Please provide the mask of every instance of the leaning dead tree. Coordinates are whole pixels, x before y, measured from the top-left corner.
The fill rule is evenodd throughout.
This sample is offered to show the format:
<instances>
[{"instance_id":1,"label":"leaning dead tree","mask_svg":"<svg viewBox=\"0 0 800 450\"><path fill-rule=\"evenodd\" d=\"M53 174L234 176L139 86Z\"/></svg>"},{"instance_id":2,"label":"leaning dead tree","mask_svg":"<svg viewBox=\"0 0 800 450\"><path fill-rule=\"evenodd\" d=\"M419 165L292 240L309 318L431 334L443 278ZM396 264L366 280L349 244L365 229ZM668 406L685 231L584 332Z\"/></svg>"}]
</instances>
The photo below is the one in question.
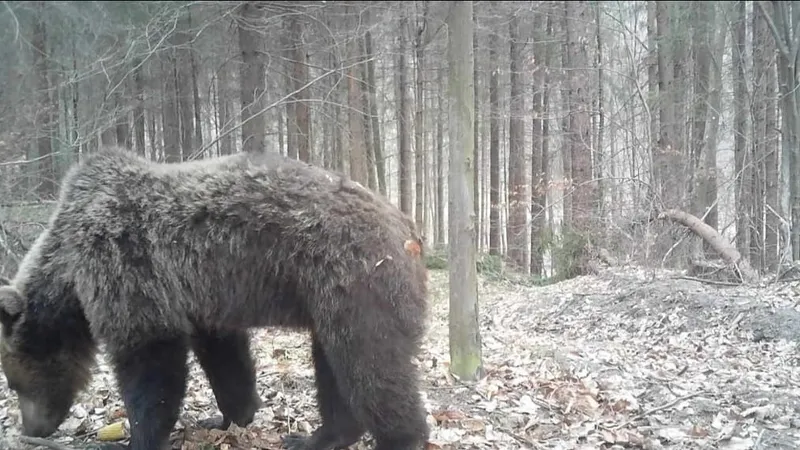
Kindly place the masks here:
<instances>
[{"instance_id":1,"label":"leaning dead tree","mask_svg":"<svg viewBox=\"0 0 800 450\"><path fill-rule=\"evenodd\" d=\"M672 221L680 224L688 228L708 243L715 251L721 255L725 262L733 266L738 276L744 284L748 284L757 282L759 278L758 274L751 266L748 260L742 256L735 246L726 240L712 227L699 218L693 215L683 211L675 209L670 209L659 212L659 219Z\"/></svg>"}]
</instances>

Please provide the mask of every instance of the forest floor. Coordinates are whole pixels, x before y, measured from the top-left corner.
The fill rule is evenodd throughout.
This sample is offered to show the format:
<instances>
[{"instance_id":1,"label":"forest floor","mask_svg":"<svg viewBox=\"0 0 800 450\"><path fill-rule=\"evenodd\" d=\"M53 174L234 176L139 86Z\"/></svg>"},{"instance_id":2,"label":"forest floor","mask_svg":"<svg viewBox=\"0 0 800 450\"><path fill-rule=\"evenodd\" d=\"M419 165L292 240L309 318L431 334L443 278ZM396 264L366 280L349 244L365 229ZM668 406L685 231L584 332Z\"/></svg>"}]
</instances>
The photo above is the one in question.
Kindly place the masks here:
<instances>
[{"instance_id":1,"label":"forest floor","mask_svg":"<svg viewBox=\"0 0 800 450\"><path fill-rule=\"evenodd\" d=\"M673 272L620 268L543 287L528 286L480 277L481 327L486 377L476 383L457 382L448 372L447 272L431 271L432 313L428 338L419 360L432 434L428 449L592 449L611 448L682 449L707 448L732 449L800 449L800 281L781 282L757 287L723 287L686 279ZM265 404L250 427L208 434L191 427L192 422L218 412L210 389L195 361L181 419L173 435L175 449L280 449L279 435L288 431L309 431L318 424L314 395L314 381L306 334L264 329L256 333L255 352L258 359L259 387ZM78 448L99 429L125 416L111 373L101 358L89 391L83 393L53 440ZM4 382L0 386L0 421L8 443L14 441L19 428L17 407ZM368 437L352 448L371 448Z\"/></svg>"}]
</instances>

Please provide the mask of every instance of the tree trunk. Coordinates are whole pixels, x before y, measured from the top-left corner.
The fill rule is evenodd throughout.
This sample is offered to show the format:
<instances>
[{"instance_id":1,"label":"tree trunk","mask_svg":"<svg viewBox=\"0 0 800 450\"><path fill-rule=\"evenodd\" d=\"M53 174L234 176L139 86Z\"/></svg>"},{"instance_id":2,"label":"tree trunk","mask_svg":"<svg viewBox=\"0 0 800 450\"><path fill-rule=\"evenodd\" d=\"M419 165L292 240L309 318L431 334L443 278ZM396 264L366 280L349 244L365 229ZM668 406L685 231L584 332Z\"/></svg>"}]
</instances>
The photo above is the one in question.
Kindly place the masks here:
<instances>
[{"instance_id":1,"label":"tree trunk","mask_svg":"<svg viewBox=\"0 0 800 450\"><path fill-rule=\"evenodd\" d=\"M162 94L162 118L164 162L172 163L181 161L179 117L177 91L176 83L177 85L174 52L168 52L162 60L162 77L163 81Z\"/></svg>"},{"instance_id":2,"label":"tree trunk","mask_svg":"<svg viewBox=\"0 0 800 450\"><path fill-rule=\"evenodd\" d=\"M475 208L476 220L476 244L479 252L483 247L482 245L483 239L483 217L484 213L483 209L482 194L483 190L481 180L485 165L483 161L479 138L480 122L480 113L479 58L479 40L477 31L478 25L477 14L473 13L473 80L474 114L473 139L474 144L473 163L474 168L473 173L474 194L473 199L473 204ZM477 8L480 4L475 4L472 8Z\"/></svg>"},{"instance_id":3,"label":"tree trunk","mask_svg":"<svg viewBox=\"0 0 800 450\"><path fill-rule=\"evenodd\" d=\"M519 20L517 15L511 15L509 22L510 52L510 66L509 139L509 178L508 182L509 190L509 217L507 229L509 245L509 257L518 270L525 272L529 271L530 251L529 229L528 224L530 195L525 154L524 111L525 113L522 73L522 45L519 34Z\"/></svg>"},{"instance_id":4,"label":"tree trunk","mask_svg":"<svg viewBox=\"0 0 800 450\"><path fill-rule=\"evenodd\" d=\"M589 111L591 104L591 97L589 93L589 66L587 46L589 39L586 24L590 23L588 1L571 1L566 3L568 59L569 63L570 109L569 133L573 190L571 228L580 233L590 233L594 213L595 183L592 179L592 157L589 145L591 135Z\"/></svg>"},{"instance_id":5,"label":"tree trunk","mask_svg":"<svg viewBox=\"0 0 800 450\"><path fill-rule=\"evenodd\" d=\"M311 127L309 105L307 101L309 97L308 88L302 89L308 82L308 67L305 46L303 40L303 25L299 18L294 15L290 21L290 30L291 42L293 47L292 66L293 91L297 91L291 98L294 103L293 111L294 115L293 119L295 136L294 142L298 159L307 162L311 162ZM363 138L363 124L360 136ZM351 73L355 73L355 69L351 68ZM356 92L360 96L360 89Z\"/></svg>"},{"instance_id":6,"label":"tree trunk","mask_svg":"<svg viewBox=\"0 0 800 450\"><path fill-rule=\"evenodd\" d=\"M180 124L180 139L182 154L182 159L190 156L193 152L195 135L194 122L194 101L192 89L193 79L191 71L192 67L192 59L190 43L190 37L185 29L191 29L191 16L187 16L187 20L185 24L179 26L186 28L175 32L173 43L178 47L176 50L177 54L176 77L177 75L176 92L178 105Z\"/></svg>"},{"instance_id":7,"label":"tree trunk","mask_svg":"<svg viewBox=\"0 0 800 450\"><path fill-rule=\"evenodd\" d=\"M362 112L366 109L363 103L363 94L361 90L362 81L360 76L361 72L358 66L351 63L348 73L347 80L348 112L349 143L350 157L350 177L364 186L368 186L368 164L364 125L364 116ZM349 61L353 62L358 56L359 50L358 39L353 39L347 45L349 52Z\"/></svg>"},{"instance_id":8,"label":"tree trunk","mask_svg":"<svg viewBox=\"0 0 800 450\"><path fill-rule=\"evenodd\" d=\"M684 151L688 148L686 131L687 103L687 95L691 87L687 67L688 53L685 35L690 26L687 20L688 15L686 9L693 3L676 1L670 1L668 8L670 12L670 37L672 48L673 80L670 96L672 100L674 111L673 138L673 144L679 155L677 168L678 173L688 173L689 165L684 163L685 157L689 152ZM682 197L685 192L681 192Z\"/></svg>"},{"instance_id":9,"label":"tree trunk","mask_svg":"<svg viewBox=\"0 0 800 450\"><path fill-rule=\"evenodd\" d=\"M242 61L240 73L242 110L241 111L243 150L247 152L264 152L265 146L266 121L263 111L263 97L265 93L265 68L261 53L261 38L254 25L264 17L256 2L245 2L238 9L238 38Z\"/></svg>"},{"instance_id":10,"label":"tree trunk","mask_svg":"<svg viewBox=\"0 0 800 450\"><path fill-rule=\"evenodd\" d=\"M194 53L191 42L189 44L189 56L191 64L192 84L192 89L194 117L194 124L195 136L194 141L195 151L200 150L203 146L202 117L202 106L199 93L199 74ZM190 23L191 25L191 16L189 16Z\"/></svg>"},{"instance_id":11,"label":"tree trunk","mask_svg":"<svg viewBox=\"0 0 800 450\"><path fill-rule=\"evenodd\" d=\"M443 120L435 120L436 124L436 186L436 225L435 242L442 245L445 241L445 201L444 190L446 179L445 162L444 153ZM437 83L439 90L437 110L440 114L444 114L446 87L444 77L445 70L443 68L438 71L438 76ZM477 171L476 162L473 156L473 172ZM475 191L477 187L473 176L473 185ZM474 220L477 224L477 215ZM473 196L473 201L475 200L475 196Z\"/></svg>"},{"instance_id":12,"label":"tree trunk","mask_svg":"<svg viewBox=\"0 0 800 450\"><path fill-rule=\"evenodd\" d=\"M500 42L497 32L492 32L490 36L489 53L490 87L489 85L490 107L490 217L489 252L493 255L500 255L502 242L500 216L501 201L500 168L500 122L499 99L499 70L498 53Z\"/></svg>"},{"instance_id":13,"label":"tree trunk","mask_svg":"<svg viewBox=\"0 0 800 450\"><path fill-rule=\"evenodd\" d=\"M647 1L647 22L648 52L647 57L648 91L647 104L650 115L648 121L650 135L648 145L653 149L657 148L659 132L658 123L658 111L656 111L656 107L659 94L658 90L659 82L658 70L659 62L657 23L657 2L653 0Z\"/></svg>"},{"instance_id":14,"label":"tree trunk","mask_svg":"<svg viewBox=\"0 0 800 450\"><path fill-rule=\"evenodd\" d=\"M605 126L604 103L604 67L602 34L601 11L602 6L600 2L594 2L595 23L596 37L596 53L595 66L597 70L597 91L596 96L597 100L596 117L596 138L593 147L594 157L594 162L593 179L597 180L596 185L595 199L596 205L595 207L599 217L603 218L605 213L604 208L604 195L606 187L603 185L613 183L613 178L608 179L611 181L604 181L606 178L603 173L604 161L604 155L603 138Z\"/></svg>"},{"instance_id":15,"label":"tree trunk","mask_svg":"<svg viewBox=\"0 0 800 450\"><path fill-rule=\"evenodd\" d=\"M692 119L691 157L691 170L695 178L694 194L691 199L693 206L691 213L701 218L708 212L705 218L705 223L716 229L717 224L716 207L709 201L711 188L715 189L716 180L713 174L716 164L715 159L710 161L703 156L712 149L706 148L706 125L708 118L709 86L712 44L710 31L714 26L714 7L712 3L700 1L692 4L693 16L692 51L694 71L694 87ZM714 163L710 166L706 164L710 162ZM702 248L701 244L698 249Z\"/></svg>"},{"instance_id":16,"label":"tree trunk","mask_svg":"<svg viewBox=\"0 0 800 450\"><path fill-rule=\"evenodd\" d=\"M145 138L145 110L144 105L145 97L145 86L143 72L143 61L137 58L134 62L133 78L135 95L134 118L134 140L136 151L140 156L144 157L146 149Z\"/></svg>"},{"instance_id":17,"label":"tree trunk","mask_svg":"<svg viewBox=\"0 0 800 450\"><path fill-rule=\"evenodd\" d=\"M219 151L221 155L229 155L233 153L233 138L230 132L232 119L231 108L229 99L231 91L229 85L227 68L223 65L217 73L217 98L218 100L217 107L219 119L220 134L219 143Z\"/></svg>"},{"instance_id":18,"label":"tree trunk","mask_svg":"<svg viewBox=\"0 0 800 450\"><path fill-rule=\"evenodd\" d=\"M378 187L376 175L376 160L373 135L373 122L369 112L373 109L368 83L369 75L366 61L359 65L358 73L360 78L359 89L362 97L363 111L362 117L364 133L364 144L366 151L367 162L368 186L371 191L378 192ZM365 38L362 37L358 39L359 55L367 55Z\"/></svg>"},{"instance_id":19,"label":"tree trunk","mask_svg":"<svg viewBox=\"0 0 800 450\"><path fill-rule=\"evenodd\" d=\"M397 75L397 86L398 104L397 108L399 167L399 184L400 208L402 212L412 215L411 165L411 161L409 136L410 114L406 90L407 84L406 55L406 40L405 35L406 19L402 19L400 26L400 35L396 69Z\"/></svg>"},{"instance_id":20,"label":"tree trunk","mask_svg":"<svg viewBox=\"0 0 800 450\"><path fill-rule=\"evenodd\" d=\"M451 7L450 21L448 29L449 91L449 139L452 149L449 172L449 195L451 207L449 217L450 240L449 251L449 279L450 293L449 325L450 371L463 380L474 380L483 376L483 369L479 317L474 220L472 163L473 147L473 91L470 87L473 82L472 35L472 2L454 2Z\"/></svg>"},{"instance_id":21,"label":"tree trunk","mask_svg":"<svg viewBox=\"0 0 800 450\"><path fill-rule=\"evenodd\" d=\"M748 109L745 73L746 31L746 24L745 1L736 1L733 29L732 61L734 68L734 147L736 183L735 195L736 215L736 245L739 252L743 255L749 255L750 237L750 224L752 204L752 161L748 157L747 135L748 131L747 114Z\"/></svg>"},{"instance_id":22,"label":"tree trunk","mask_svg":"<svg viewBox=\"0 0 800 450\"><path fill-rule=\"evenodd\" d=\"M364 37L367 61L367 81L370 100L369 112L371 119L371 134L373 141L373 148L375 159L378 189L382 195L387 196L387 190L385 168L385 160L383 146L380 118L378 114L378 101L376 80L374 55L371 32L367 30Z\"/></svg>"},{"instance_id":23,"label":"tree trunk","mask_svg":"<svg viewBox=\"0 0 800 450\"><path fill-rule=\"evenodd\" d=\"M773 54L775 49L771 44L772 39L760 9L756 6L753 11L752 26L752 47L753 62L752 71L753 101L751 105L752 127L752 159L755 163L754 182L753 222L750 246L750 261L753 266L763 269L765 265L764 240L765 190L766 177L767 145L766 110L767 106L766 91L766 72L771 69L769 56Z\"/></svg>"},{"instance_id":24,"label":"tree trunk","mask_svg":"<svg viewBox=\"0 0 800 450\"><path fill-rule=\"evenodd\" d=\"M766 11L763 2L758 2L773 35L778 51L778 83L781 102L781 170L779 187L780 211L786 221L792 224L791 229L784 229L785 252L781 258L791 261L800 259L800 178L795 174L800 173L800 104L800 82L797 77L798 69L797 55L800 50L800 9L793 2L777 2L773 4L773 12Z\"/></svg>"},{"instance_id":25,"label":"tree trunk","mask_svg":"<svg viewBox=\"0 0 800 450\"><path fill-rule=\"evenodd\" d=\"M543 127L545 122L544 107L544 96L546 88L547 68L548 61L545 43L535 43L534 48L533 88L532 107L533 116L532 125L531 209L531 248L530 273L535 276L541 275L543 270L543 256L542 235L545 223L546 191L546 173L544 173L545 156L543 151L544 147L544 131ZM534 27L535 30L543 30L546 26L546 14L542 12L536 15ZM538 33L534 35L541 41L546 41Z\"/></svg>"},{"instance_id":26,"label":"tree trunk","mask_svg":"<svg viewBox=\"0 0 800 450\"><path fill-rule=\"evenodd\" d=\"M428 8L428 0L422 0L423 11L417 27L415 46L416 75L414 132L415 146L414 152L415 158L415 220L417 228L423 233L425 229L425 203L424 176L425 172L424 125L424 85L425 43Z\"/></svg>"},{"instance_id":27,"label":"tree trunk","mask_svg":"<svg viewBox=\"0 0 800 450\"><path fill-rule=\"evenodd\" d=\"M680 163L682 156L674 131L676 121L674 95L674 66L672 62L672 53L670 49L670 42L672 35L670 27L670 2L656 2L656 20L657 24L659 89L660 119L660 129L659 144L654 149L654 168L657 190L663 204L672 207L680 206L681 200L681 181Z\"/></svg>"},{"instance_id":28,"label":"tree trunk","mask_svg":"<svg viewBox=\"0 0 800 450\"><path fill-rule=\"evenodd\" d=\"M776 47L774 37L770 33L766 41L767 45L764 51L766 58L764 63L765 105L765 136L764 157L766 222L764 243L765 257L764 266L770 270L775 270L779 264L780 248L779 231L782 225L776 214L781 210L779 186L780 169L778 159L779 154L778 143L779 139L777 95L778 91L775 53ZM762 5L768 12L756 7L763 21L766 14L772 14L772 5L768 3Z\"/></svg>"},{"instance_id":29,"label":"tree trunk","mask_svg":"<svg viewBox=\"0 0 800 450\"><path fill-rule=\"evenodd\" d=\"M55 171L54 159L52 154L53 118L53 106L49 97L50 85L48 77L48 64L47 33L44 15L45 6L44 2L35 2L35 8L36 14L34 20L32 38L34 72L36 81L37 99L36 123L38 136L36 140L38 153L38 169L37 192L41 199L50 200L55 199L57 194L58 182Z\"/></svg>"}]
</instances>

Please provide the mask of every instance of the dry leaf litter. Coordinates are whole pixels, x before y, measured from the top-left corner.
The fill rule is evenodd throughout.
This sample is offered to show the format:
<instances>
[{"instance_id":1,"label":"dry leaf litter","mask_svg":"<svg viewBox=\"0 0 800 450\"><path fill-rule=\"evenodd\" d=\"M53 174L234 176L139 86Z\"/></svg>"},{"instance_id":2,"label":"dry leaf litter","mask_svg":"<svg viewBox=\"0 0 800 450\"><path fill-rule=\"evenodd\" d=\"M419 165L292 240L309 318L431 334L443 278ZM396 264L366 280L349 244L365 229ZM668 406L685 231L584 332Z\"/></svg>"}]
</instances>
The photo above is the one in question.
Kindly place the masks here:
<instances>
[{"instance_id":1,"label":"dry leaf litter","mask_svg":"<svg viewBox=\"0 0 800 450\"><path fill-rule=\"evenodd\" d=\"M680 278L673 272L621 268L544 287L533 287L481 278L479 285L485 378L473 383L461 382L448 373L447 272L431 272L431 327L419 362L432 433L427 450L472 449L788 449L800 448L800 375L797 345L800 335L800 281L786 282L753 287L720 287ZM173 449L280 449L280 434L292 431L311 431L318 423L308 335L272 329L254 332L254 350L258 363L258 385L265 404L250 427L221 431L201 431L192 424L217 412L212 392L192 356L191 375L182 414L173 434ZM104 427L126 420L110 368L101 356L91 387L81 395L53 440L77 449ZM27 448L18 442L19 420L16 398L0 383L0 448ZM373 442L367 435L353 449L369 449Z\"/></svg>"}]
</instances>

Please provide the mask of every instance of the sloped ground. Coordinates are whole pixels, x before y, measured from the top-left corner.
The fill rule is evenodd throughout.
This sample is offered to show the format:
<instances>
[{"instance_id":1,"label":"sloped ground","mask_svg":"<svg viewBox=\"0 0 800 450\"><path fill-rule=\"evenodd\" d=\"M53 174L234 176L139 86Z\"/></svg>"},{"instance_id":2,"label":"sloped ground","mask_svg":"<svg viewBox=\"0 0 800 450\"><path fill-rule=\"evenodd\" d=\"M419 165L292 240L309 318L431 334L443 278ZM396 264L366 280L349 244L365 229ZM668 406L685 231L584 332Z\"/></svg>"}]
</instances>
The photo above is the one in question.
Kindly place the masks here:
<instances>
[{"instance_id":1,"label":"sloped ground","mask_svg":"<svg viewBox=\"0 0 800 450\"><path fill-rule=\"evenodd\" d=\"M797 344L800 334L800 282L785 282L758 288L712 286L677 278L677 274L625 268L544 287L525 287L505 282L481 281L481 321L486 377L476 384L457 382L447 372L447 273L431 273L432 306L431 329L420 361L433 433L428 449L583 449L612 448L684 449L705 448L736 449L800 449L800 374ZM217 412L209 387L195 363L181 422L174 434L176 448L279 449L278 435L290 430L311 430L317 423L308 341L303 334L264 329L256 333L260 389L266 404L250 428L211 435L191 430L191 422ZM82 395L55 440L75 447L103 426L116 421L124 414L109 368L101 363L89 391ZM18 431L16 402L0 384L0 419L9 445ZM357 448L370 448L368 438Z\"/></svg>"}]
</instances>

